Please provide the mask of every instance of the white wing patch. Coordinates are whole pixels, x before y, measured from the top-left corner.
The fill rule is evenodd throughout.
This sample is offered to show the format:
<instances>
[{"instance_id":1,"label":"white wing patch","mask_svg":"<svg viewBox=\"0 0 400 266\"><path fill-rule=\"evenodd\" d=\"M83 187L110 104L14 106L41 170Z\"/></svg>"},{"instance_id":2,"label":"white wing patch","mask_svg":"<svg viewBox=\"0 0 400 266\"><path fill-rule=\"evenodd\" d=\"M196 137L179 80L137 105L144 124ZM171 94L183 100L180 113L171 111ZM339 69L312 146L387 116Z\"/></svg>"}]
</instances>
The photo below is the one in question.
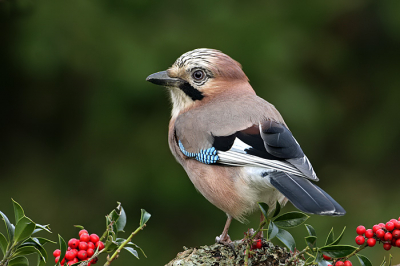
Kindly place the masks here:
<instances>
[{"instance_id":1,"label":"white wing patch","mask_svg":"<svg viewBox=\"0 0 400 266\"><path fill-rule=\"evenodd\" d=\"M218 151L219 161L220 163L229 165L238 166L247 166L260 167L272 170L281 171L286 173L295 175L307 178L309 178L293 165L285 161L271 160L248 154L244 150L253 148L242 141L240 139L236 138L233 145L231 149L225 152L223 151Z\"/></svg>"}]
</instances>

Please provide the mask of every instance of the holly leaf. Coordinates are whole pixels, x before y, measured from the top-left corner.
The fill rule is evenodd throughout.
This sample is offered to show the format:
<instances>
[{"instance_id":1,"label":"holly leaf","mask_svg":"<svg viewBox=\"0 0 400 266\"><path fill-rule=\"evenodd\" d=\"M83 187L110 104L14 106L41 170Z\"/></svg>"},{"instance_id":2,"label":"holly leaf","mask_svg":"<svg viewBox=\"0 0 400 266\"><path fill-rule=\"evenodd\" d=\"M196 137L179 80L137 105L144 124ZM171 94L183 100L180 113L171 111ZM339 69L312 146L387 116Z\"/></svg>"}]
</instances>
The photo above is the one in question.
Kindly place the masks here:
<instances>
[{"instance_id":1,"label":"holly leaf","mask_svg":"<svg viewBox=\"0 0 400 266\"><path fill-rule=\"evenodd\" d=\"M60 252L61 250L59 262L58 265L61 262L65 255L67 250L67 245L64 239L59 235L58 236L59 238Z\"/></svg>"},{"instance_id":2,"label":"holly leaf","mask_svg":"<svg viewBox=\"0 0 400 266\"><path fill-rule=\"evenodd\" d=\"M279 202L277 201L275 206L274 215L273 213L272 218L276 217L280 212L281 208L281 206Z\"/></svg>"},{"instance_id":3,"label":"holly leaf","mask_svg":"<svg viewBox=\"0 0 400 266\"><path fill-rule=\"evenodd\" d=\"M14 233L15 229L14 225L10 223L10 222L6 215L0 211L0 215L1 215L3 220L5 223L7 234L7 238L10 243L12 241L14 237Z\"/></svg>"},{"instance_id":4,"label":"holly leaf","mask_svg":"<svg viewBox=\"0 0 400 266\"><path fill-rule=\"evenodd\" d=\"M3 255L5 255L7 250L8 244L8 242L5 236L0 232L0 250L2 251Z\"/></svg>"},{"instance_id":5,"label":"holly leaf","mask_svg":"<svg viewBox=\"0 0 400 266\"><path fill-rule=\"evenodd\" d=\"M268 214L269 206L268 204L260 202L258 202L259 207L264 217L266 218Z\"/></svg>"},{"instance_id":6,"label":"holly leaf","mask_svg":"<svg viewBox=\"0 0 400 266\"><path fill-rule=\"evenodd\" d=\"M34 231L36 226L34 222L30 219L28 217L24 216L17 222L15 229L14 241L15 243L26 239L31 236Z\"/></svg>"},{"instance_id":7,"label":"holly leaf","mask_svg":"<svg viewBox=\"0 0 400 266\"><path fill-rule=\"evenodd\" d=\"M124 247L123 249L127 250L127 251L133 255L138 259L139 259L139 257L137 251L131 247Z\"/></svg>"},{"instance_id":8,"label":"holly leaf","mask_svg":"<svg viewBox=\"0 0 400 266\"><path fill-rule=\"evenodd\" d=\"M147 223L151 216L151 214L150 214L143 209L141 209L141 216L140 223L140 227L142 227Z\"/></svg>"},{"instance_id":9,"label":"holly leaf","mask_svg":"<svg viewBox=\"0 0 400 266\"><path fill-rule=\"evenodd\" d=\"M9 261L8 266L27 266L29 265L28 261L26 257L20 256L21 257L17 257Z\"/></svg>"},{"instance_id":10,"label":"holly leaf","mask_svg":"<svg viewBox=\"0 0 400 266\"><path fill-rule=\"evenodd\" d=\"M36 238L32 238L32 240L40 245L43 245L47 243L51 243L55 244L57 243L53 241L45 238L39 237L34 237Z\"/></svg>"},{"instance_id":11,"label":"holly leaf","mask_svg":"<svg viewBox=\"0 0 400 266\"><path fill-rule=\"evenodd\" d=\"M47 262L42 259L42 256L38 255L37 258L38 256L37 262L37 266L45 266L46 263Z\"/></svg>"},{"instance_id":12,"label":"holly leaf","mask_svg":"<svg viewBox=\"0 0 400 266\"><path fill-rule=\"evenodd\" d=\"M332 242L333 244L334 239L334 235L333 228L332 228L329 233L326 240L325 245L327 246L331 244Z\"/></svg>"},{"instance_id":13,"label":"holly leaf","mask_svg":"<svg viewBox=\"0 0 400 266\"><path fill-rule=\"evenodd\" d=\"M14 257L23 256L31 254L36 253L40 255L40 251L33 246L29 245L30 246L22 246L17 249L13 256Z\"/></svg>"},{"instance_id":14,"label":"holly leaf","mask_svg":"<svg viewBox=\"0 0 400 266\"><path fill-rule=\"evenodd\" d=\"M386 258L385 256L380 266L385 266L386 264Z\"/></svg>"},{"instance_id":15,"label":"holly leaf","mask_svg":"<svg viewBox=\"0 0 400 266\"><path fill-rule=\"evenodd\" d=\"M324 254L332 258L341 258L349 255L357 249L358 248L348 245L336 245L334 246L325 246L320 248L319 250Z\"/></svg>"},{"instance_id":16,"label":"holly leaf","mask_svg":"<svg viewBox=\"0 0 400 266\"><path fill-rule=\"evenodd\" d=\"M279 231L277 235L275 236L287 247L288 247L290 251L294 252L296 246L295 241L292 235L287 231L283 229L279 228Z\"/></svg>"},{"instance_id":17,"label":"holly leaf","mask_svg":"<svg viewBox=\"0 0 400 266\"><path fill-rule=\"evenodd\" d=\"M272 240L279 232L279 228L271 221L268 228L268 240Z\"/></svg>"},{"instance_id":18,"label":"holly leaf","mask_svg":"<svg viewBox=\"0 0 400 266\"><path fill-rule=\"evenodd\" d=\"M14 211L15 219L15 223L19 223L18 222L21 218L25 216L24 211L19 203L18 203L12 199Z\"/></svg>"},{"instance_id":19,"label":"holly leaf","mask_svg":"<svg viewBox=\"0 0 400 266\"><path fill-rule=\"evenodd\" d=\"M359 261L361 266L372 266L372 264L369 259L365 256L360 254L356 254L356 258L357 257Z\"/></svg>"},{"instance_id":20,"label":"holly leaf","mask_svg":"<svg viewBox=\"0 0 400 266\"><path fill-rule=\"evenodd\" d=\"M289 212L277 217L277 218L274 219L274 223L280 228L292 228L300 225L306 221L309 217L309 216L301 212L295 211L291 212Z\"/></svg>"},{"instance_id":21,"label":"holly leaf","mask_svg":"<svg viewBox=\"0 0 400 266\"><path fill-rule=\"evenodd\" d=\"M316 232L314 228L310 225L309 224L305 224L305 226L310 236L315 236L316 238Z\"/></svg>"},{"instance_id":22,"label":"holly leaf","mask_svg":"<svg viewBox=\"0 0 400 266\"><path fill-rule=\"evenodd\" d=\"M331 243L330 245L335 245L339 244L339 243L343 236L344 232L346 228L345 226L338 238Z\"/></svg>"},{"instance_id":23,"label":"holly leaf","mask_svg":"<svg viewBox=\"0 0 400 266\"><path fill-rule=\"evenodd\" d=\"M124 230L123 230L126 224L127 220L126 214L122 206L121 207L121 203L120 202L117 208L120 211L119 218L117 221L116 226L117 224L117 231L120 232L124 232Z\"/></svg>"},{"instance_id":24,"label":"holly leaf","mask_svg":"<svg viewBox=\"0 0 400 266\"><path fill-rule=\"evenodd\" d=\"M51 233L49 226L50 225L44 225L36 224L36 227L32 234L34 234L40 231L44 230L50 233Z\"/></svg>"}]
</instances>

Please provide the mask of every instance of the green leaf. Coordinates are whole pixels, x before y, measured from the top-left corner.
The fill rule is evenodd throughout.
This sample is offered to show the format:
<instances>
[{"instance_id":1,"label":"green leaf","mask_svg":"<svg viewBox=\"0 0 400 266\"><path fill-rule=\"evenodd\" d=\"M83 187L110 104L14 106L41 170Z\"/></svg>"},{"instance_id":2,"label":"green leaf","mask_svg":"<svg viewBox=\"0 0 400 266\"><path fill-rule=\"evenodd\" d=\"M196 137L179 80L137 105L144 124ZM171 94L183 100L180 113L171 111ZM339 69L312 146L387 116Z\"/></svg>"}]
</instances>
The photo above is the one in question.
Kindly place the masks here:
<instances>
[{"instance_id":1,"label":"green leaf","mask_svg":"<svg viewBox=\"0 0 400 266\"><path fill-rule=\"evenodd\" d=\"M15 230L14 242L17 242L22 241L26 239L31 236L35 229L35 224L32 220L25 216L21 218L16 225Z\"/></svg>"},{"instance_id":2,"label":"green leaf","mask_svg":"<svg viewBox=\"0 0 400 266\"><path fill-rule=\"evenodd\" d=\"M143 209L141 209L141 216L140 223L140 227L142 227L147 223L151 216L151 214L150 214Z\"/></svg>"},{"instance_id":3,"label":"green leaf","mask_svg":"<svg viewBox=\"0 0 400 266\"><path fill-rule=\"evenodd\" d=\"M39 255L40 255L42 260L45 262L46 262L47 258L47 253L46 251L41 244L38 243L31 238L29 238L30 241L25 241L22 245L21 243L21 247L28 247L30 246L35 248L39 251Z\"/></svg>"},{"instance_id":4,"label":"green leaf","mask_svg":"<svg viewBox=\"0 0 400 266\"><path fill-rule=\"evenodd\" d=\"M289 212L277 217L274 220L275 225L281 228L290 228L298 226L305 222L309 217L309 216L301 212L293 211L294 212Z\"/></svg>"},{"instance_id":5,"label":"green leaf","mask_svg":"<svg viewBox=\"0 0 400 266\"><path fill-rule=\"evenodd\" d=\"M40 251L33 246L22 246L18 248L14 254L13 257L29 255L30 254L36 253L40 255Z\"/></svg>"},{"instance_id":6,"label":"green leaf","mask_svg":"<svg viewBox=\"0 0 400 266\"><path fill-rule=\"evenodd\" d=\"M333 228L332 228L329 233L326 240L325 244L326 246L331 244L332 242L333 244L334 239L334 235Z\"/></svg>"},{"instance_id":7,"label":"green leaf","mask_svg":"<svg viewBox=\"0 0 400 266\"><path fill-rule=\"evenodd\" d=\"M279 231L277 235L275 236L287 247L288 247L290 251L294 252L296 246L295 241L292 235L287 231L283 229L279 228Z\"/></svg>"},{"instance_id":8,"label":"green leaf","mask_svg":"<svg viewBox=\"0 0 400 266\"><path fill-rule=\"evenodd\" d=\"M269 207L269 205L265 203L259 202L258 203L259 207L264 217L267 218Z\"/></svg>"},{"instance_id":9,"label":"green leaf","mask_svg":"<svg viewBox=\"0 0 400 266\"><path fill-rule=\"evenodd\" d=\"M85 229L84 226L79 225L75 225L73 226L81 230Z\"/></svg>"},{"instance_id":10,"label":"green leaf","mask_svg":"<svg viewBox=\"0 0 400 266\"><path fill-rule=\"evenodd\" d=\"M281 207L280 203L277 201L275 206L274 215L273 213L272 218L275 217L280 213Z\"/></svg>"},{"instance_id":11,"label":"green leaf","mask_svg":"<svg viewBox=\"0 0 400 266\"><path fill-rule=\"evenodd\" d=\"M372 266L372 264L369 259L365 256L360 254L356 254L357 257L359 261L361 266Z\"/></svg>"},{"instance_id":12,"label":"green leaf","mask_svg":"<svg viewBox=\"0 0 400 266\"><path fill-rule=\"evenodd\" d=\"M5 214L0 211L0 214L5 223L7 234L7 238L9 242L13 241L15 228L13 224L11 224L9 220Z\"/></svg>"},{"instance_id":13,"label":"green leaf","mask_svg":"<svg viewBox=\"0 0 400 266\"><path fill-rule=\"evenodd\" d=\"M37 260L37 266L45 266L46 262L46 261L43 260L41 255L36 256L38 257Z\"/></svg>"},{"instance_id":14,"label":"green leaf","mask_svg":"<svg viewBox=\"0 0 400 266\"><path fill-rule=\"evenodd\" d=\"M2 251L3 255L5 255L7 250L8 244L8 242L5 236L0 232L0 250Z\"/></svg>"},{"instance_id":15,"label":"green leaf","mask_svg":"<svg viewBox=\"0 0 400 266\"><path fill-rule=\"evenodd\" d=\"M313 252L313 248L314 249L316 245L317 237L313 236L309 236L305 237L305 240L308 247L309 247L311 252Z\"/></svg>"},{"instance_id":16,"label":"green leaf","mask_svg":"<svg viewBox=\"0 0 400 266\"><path fill-rule=\"evenodd\" d=\"M139 257L137 251L131 247L124 247L125 251L126 250L133 255L138 259L139 259Z\"/></svg>"},{"instance_id":17,"label":"green leaf","mask_svg":"<svg viewBox=\"0 0 400 266\"><path fill-rule=\"evenodd\" d=\"M31 239L33 240L33 241L41 245L43 245L47 243L51 243L56 244L58 243L51 240L44 238L40 237L36 237Z\"/></svg>"},{"instance_id":18,"label":"green leaf","mask_svg":"<svg viewBox=\"0 0 400 266\"><path fill-rule=\"evenodd\" d=\"M21 257L17 257L9 261L8 266L27 266L29 265L28 261L26 257L20 256Z\"/></svg>"},{"instance_id":19,"label":"green leaf","mask_svg":"<svg viewBox=\"0 0 400 266\"><path fill-rule=\"evenodd\" d=\"M61 252L59 262L61 262L65 255L67 250L67 245L63 238L59 235L58 234L59 240L60 250Z\"/></svg>"},{"instance_id":20,"label":"green leaf","mask_svg":"<svg viewBox=\"0 0 400 266\"><path fill-rule=\"evenodd\" d=\"M36 224L36 228L32 234L34 234L40 231L44 230L50 233L51 233L49 226L50 225L44 225Z\"/></svg>"},{"instance_id":21,"label":"green leaf","mask_svg":"<svg viewBox=\"0 0 400 266\"><path fill-rule=\"evenodd\" d=\"M324 254L332 258L341 258L349 255L357 249L358 248L348 245L336 245L334 246L325 246L320 248L319 250Z\"/></svg>"},{"instance_id":22,"label":"green leaf","mask_svg":"<svg viewBox=\"0 0 400 266\"><path fill-rule=\"evenodd\" d=\"M116 209L120 211L119 215L119 219L118 219L116 224L117 226L117 232L124 232L123 228L124 230L127 221L126 214L122 206L121 207L121 203L120 202Z\"/></svg>"},{"instance_id":23,"label":"green leaf","mask_svg":"<svg viewBox=\"0 0 400 266\"><path fill-rule=\"evenodd\" d=\"M270 240L274 238L279 232L279 228L271 221L268 228L268 240Z\"/></svg>"},{"instance_id":24,"label":"green leaf","mask_svg":"<svg viewBox=\"0 0 400 266\"><path fill-rule=\"evenodd\" d=\"M389 266L393 265L392 264L392 256L393 255L389 254Z\"/></svg>"},{"instance_id":25,"label":"green leaf","mask_svg":"<svg viewBox=\"0 0 400 266\"><path fill-rule=\"evenodd\" d=\"M310 236L315 236L316 238L316 232L315 230L311 225L305 224L305 226Z\"/></svg>"},{"instance_id":26,"label":"green leaf","mask_svg":"<svg viewBox=\"0 0 400 266\"><path fill-rule=\"evenodd\" d=\"M18 203L12 199L13 203L15 218L15 223L19 223L18 222L21 218L25 216L24 211L19 203Z\"/></svg>"},{"instance_id":27,"label":"green leaf","mask_svg":"<svg viewBox=\"0 0 400 266\"><path fill-rule=\"evenodd\" d=\"M345 226L338 238L331 243L330 245L338 245L343 236L344 232L346 228Z\"/></svg>"}]
</instances>

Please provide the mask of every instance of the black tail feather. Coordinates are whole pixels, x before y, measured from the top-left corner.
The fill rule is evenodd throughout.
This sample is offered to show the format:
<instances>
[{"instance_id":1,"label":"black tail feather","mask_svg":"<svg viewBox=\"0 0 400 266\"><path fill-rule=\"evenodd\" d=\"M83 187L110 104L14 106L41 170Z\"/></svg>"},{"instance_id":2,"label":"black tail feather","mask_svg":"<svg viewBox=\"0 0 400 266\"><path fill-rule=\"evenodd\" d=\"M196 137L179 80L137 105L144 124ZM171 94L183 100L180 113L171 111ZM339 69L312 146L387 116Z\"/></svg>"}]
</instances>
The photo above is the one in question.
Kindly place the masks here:
<instances>
[{"instance_id":1,"label":"black tail feather","mask_svg":"<svg viewBox=\"0 0 400 266\"><path fill-rule=\"evenodd\" d=\"M273 172L269 174L271 184L281 192L295 207L304 212L314 214L336 216L344 215L345 211L336 201L323 190L306 179L295 175L291 175L283 172Z\"/></svg>"}]
</instances>

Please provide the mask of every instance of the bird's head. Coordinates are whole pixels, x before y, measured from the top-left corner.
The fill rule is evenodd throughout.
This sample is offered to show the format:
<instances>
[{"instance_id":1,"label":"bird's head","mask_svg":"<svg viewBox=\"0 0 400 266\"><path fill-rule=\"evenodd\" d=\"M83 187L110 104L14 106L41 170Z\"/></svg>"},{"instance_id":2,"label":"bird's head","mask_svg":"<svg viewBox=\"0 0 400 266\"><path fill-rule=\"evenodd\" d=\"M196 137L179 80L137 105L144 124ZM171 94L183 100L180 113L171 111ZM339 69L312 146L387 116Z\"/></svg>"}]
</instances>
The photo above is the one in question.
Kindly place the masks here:
<instances>
[{"instance_id":1,"label":"bird's head","mask_svg":"<svg viewBox=\"0 0 400 266\"><path fill-rule=\"evenodd\" d=\"M201 48L190 51L180 56L168 70L155 73L148 76L146 80L158 85L163 85L170 89L171 93L171 97L173 104L173 115L178 113L184 109L188 108L195 103L222 93L231 91L236 87L235 84L246 83L248 84L248 80L239 63L220 51L212 49Z\"/></svg>"}]
</instances>

